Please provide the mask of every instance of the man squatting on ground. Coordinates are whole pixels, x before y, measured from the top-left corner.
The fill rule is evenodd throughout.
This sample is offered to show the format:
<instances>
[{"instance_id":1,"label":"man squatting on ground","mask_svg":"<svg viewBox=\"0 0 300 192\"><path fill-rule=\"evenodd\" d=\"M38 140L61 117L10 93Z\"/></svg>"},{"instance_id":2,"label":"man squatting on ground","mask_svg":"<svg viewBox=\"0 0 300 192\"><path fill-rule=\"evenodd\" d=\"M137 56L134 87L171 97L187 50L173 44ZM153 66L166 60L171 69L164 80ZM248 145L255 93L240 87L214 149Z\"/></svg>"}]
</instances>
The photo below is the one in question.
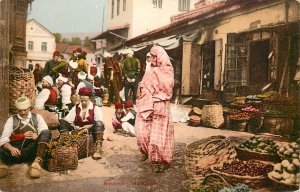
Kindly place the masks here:
<instances>
[{"instance_id":1,"label":"man squatting on ground","mask_svg":"<svg viewBox=\"0 0 300 192\"><path fill-rule=\"evenodd\" d=\"M80 103L73 107L65 118L60 120L60 124L59 128L60 132L76 130L87 128L90 134L92 134L94 142L98 143L97 144L97 148L96 152L92 156L94 160L102 158L102 151L103 133L105 129L103 122L103 117L102 112L99 107L94 104L90 101L90 97L92 96L92 92L90 88L86 87L82 87L84 88L79 89Z\"/></svg>"},{"instance_id":2,"label":"man squatting on ground","mask_svg":"<svg viewBox=\"0 0 300 192\"><path fill-rule=\"evenodd\" d=\"M38 178L41 176L40 172L41 168L40 164L47 148L47 143L49 143L51 139L51 133L46 123L43 118L39 114L31 113L31 104L30 100L26 97L21 97L16 100L15 105L18 110L18 114L12 115L6 122L2 134L0 138L0 179L6 176L8 172L8 168L6 164L22 163L27 162L33 162L29 169L29 176L32 178Z\"/></svg>"}]
</instances>

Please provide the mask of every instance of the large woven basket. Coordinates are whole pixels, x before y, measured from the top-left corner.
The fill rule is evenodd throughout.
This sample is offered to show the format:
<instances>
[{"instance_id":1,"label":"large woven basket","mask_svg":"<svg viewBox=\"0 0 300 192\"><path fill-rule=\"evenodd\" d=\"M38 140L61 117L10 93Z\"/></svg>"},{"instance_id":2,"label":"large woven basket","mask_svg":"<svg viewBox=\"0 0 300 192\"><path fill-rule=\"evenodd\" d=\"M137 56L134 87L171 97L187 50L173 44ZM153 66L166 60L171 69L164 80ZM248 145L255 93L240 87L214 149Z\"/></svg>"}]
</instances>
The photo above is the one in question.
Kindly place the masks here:
<instances>
[{"instance_id":1,"label":"large woven basket","mask_svg":"<svg viewBox=\"0 0 300 192\"><path fill-rule=\"evenodd\" d=\"M280 158L279 158L278 154L266 153L260 153L252 151L246 149L242 149L237 147L235 148L237 153L237 158L241 160L256 160L265 161L276 162L280 162Z\"/></svg>"},{"instance_id":2,"label":"large woven basket","mask_svg":"<svg viewBox=\"0 0 300 192\"><path fill-rule=\"evenodd\" d=\"M77 169L78 163L78 155L77 146L76 144L72 144L72 145L65 146L61 146L57 148L51 158L48 159L47 163L47 167L49 171L54 172L64 171L69 170L73 170Z\"/></svg>"},{"instance_id":3,"label":"large woven basket","mask_svg":"<svg viewBox=\"0 0 300 192\"><path fill-rule=\"evenodd\" d=\"M204 106L202 110L202 123L204 126L216 128L220 128L224 122L223 111L222 105L218 104L215 104L211 105L204 105Z\"/></svg>"},{"instance_id":4,"label":"large woven basket","mask_svg":"<svg viewBox=\"0 0 300 192\"><path fill-rule=\"evenodd\" d=\"M93 138L92 135L91 135L86 132L81 132L76 139L76 141L78 148L78 159L82 159L91 156L94 152L95 154L96 148L96 143L93 142ZM75 130L72 134L78 134Z\"/></svg>"},{"instance_id":5,"label":"large woven basket","mask_svg":"<svg viewBox=\"0 0 300 192\"><path fill-rule=\"evenodd\" d=\"M236 153L233 146L231 144L230 140L223 136L210 136L212 137L205 138L194 142L188 145L185 150L185 169L186 173L189 178L198 177L201 175L205 175L208 172L211 165L216 165L224 163L222 162L227 162L235 159Z\"/></svg>"},{"instance_id":6,"label":"large woven basket","mask_svg":"<svg viewBox=\"0 0 300 192\"><path fill-rule=\"evenodd\" d=\"M264 132L267 132L273 134L285 136L289 136L292 132L293 131L294 121L293 119L288 117L289 116L277 115L264 115L263 124L263 128Z\"/></svg>"},{"instance_id":7,"label":"large woven basket","mask_svg":"<svg viewBox=\"0 0 300 192\"><path fill-rule=\"evenodd\" d=\"M21 96L25 96L29 98L33 104L35 100L35 85L34 76L32 72L28 69L15 67L10 67L9 74L9 100L10 112L14 114L18 112L17 111L15 107L15 101Z\"/></svg>"}]
</instances>

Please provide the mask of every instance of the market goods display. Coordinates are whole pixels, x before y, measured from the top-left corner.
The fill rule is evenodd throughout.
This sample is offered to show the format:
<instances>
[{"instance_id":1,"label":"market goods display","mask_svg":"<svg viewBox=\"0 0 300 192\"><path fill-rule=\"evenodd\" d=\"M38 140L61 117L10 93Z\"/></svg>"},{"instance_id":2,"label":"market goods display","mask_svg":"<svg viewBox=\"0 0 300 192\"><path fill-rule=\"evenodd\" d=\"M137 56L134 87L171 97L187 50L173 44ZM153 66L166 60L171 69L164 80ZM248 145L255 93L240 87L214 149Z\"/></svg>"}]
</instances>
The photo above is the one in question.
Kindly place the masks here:
<instances>
[{"instance_id":1,"label":"market goods display","mask_svg":"<svg viewBox=\"0 0 300 192\"><path fill-rule=\"evenodd\" d=\"M74 135L75 141L78 147L78 159L80 159L85 158L91 156L94 152L95 154L96 149L96 145L93 141L92 135L88 134L87 131L80 132L74 131L73 130L72 135Z\"/></svg>"},{"instance_id":2,"label":"market goods display","mask_svg":"<svg viewBox=\"0 0 300 192\"><path fill-rule=\"evenodd\" d=\"M189 126L195 126L195 127L200 125L201 121L201 117L194 115L193 115L188 118L190 118L189 121Z\"/></svg>"},{"instance_id":3,"label":"market goods display","mask_svg":"<svg viewBox=\"0 0 300 192\"><path fill-rule=\"evenodd\" d=\"M224 163L222 167L211 167L211 170L216 173L219 174L225 178L231 183L244 183L248 185L253 188L259 188L265 185L267 180L266 180L268 172L272 171L273 169L273 165L256 161L245 161L235 160L235 161L228 163Z\"/></svg>"},{"instance_id":4,"label":"market goods display","mask_svg":"<svg viewBox=\"0 0 300 192\"><path fill-rule=\"evenodd\" d=\"M275 144L275 142L269 139L264 139L260 137L256 136L254 136L249 139L237 145L236 148L237 154L239 159L245 160L252 159L267 161L275 161L275 162L279 161L279 159L277 153L279 146Z\"/></svg>"},{"instance_id":5,"label":"market goods display","mask_svg":"<svg viewBox=\"0 0 300 192\"><path fill-rule=\"evenodd\" d=\"M265 93L259 94L257 94L256 97L259 98L263 98L261 99L267 98L277 93L273 91L270 91Z\"/></svg>"},{"instance_id":6,"label":"market goods display","mask_svg":"<svg viewBox=\"0 0 300 192\"><path fill-rule=\"evenodd\" d=\"M296 100L294 97L290 97L277 93L273 94L273 95L269 97L264 99L264 103L275 105L281 105L285 106L286 105L290 105L295 104Z\"/></svg>"},{"instance_id":7,"label":"market goods display","mask_svg":"<svg viewBox=\"0 0 300 192\"><path fill-rule=\"evenodd\" d=\"M219 128L224 122L223 112L222 105L218 104L215 104L211 105L204 105L203 109L202 110L202 123L203 125L208 127Z\"/></svg>"},{"instance_id":8,"label":"market goods display","mask_svg":"<svg viewBox=\"0 0 300 192\"><path fill-rule=\"evenodd\" d=\"M229 115L230 123L230 127L232 130L239 131L247 131L247 122L250 118L250 115L247 113L245 112L241 112L243 113L240 113Z\"/></svg>"},{"instance_id":9,"label":"market goods display","mask_svg":"<svg viewBox=\"0 0 300 192\"><path fill-rule=\"evenodd\" d=\"M250 117L251 116L247 113L244 112L242 113L233 114L229 116L230 120L241 121L245 121L249 119Z\"/></svg>"},{"instance_id":10,"label":"market goods display","mask_svg":"<svg viewBox=\"0 0 300 192\"><path fill-rule=\"evenodd\" d=\"M278 154L282 160L286 159L290 159L295 158L299 159L300 151L300 147L299 142L300 144L300 139L298 139L297 142L295 142L289 143L279 148L278 153Z\"/></svg>"},{"instance_id":11,"label":"market goods display","mask_svg":"<svg viewBox=\"0 0 300 192\"><path fill-rule=\"evenodd\" d=\"M269 179L275 184L277 188L288 189L299 189L300 179L300 173L299 169L300 163L299 158L297 158L288 160L286 159L284 160L280 163L274 165L274 169L268 175Z\"/></svg>"},{"instance_id":12,"label":"market goods display","mask_svg":"<svg viewBox=\"0 0 300 192\"><path fill-rule=\"evenodd\" d=\"M249 113L260 113L260 110L251 106L247 106L249 107L245 107L240 110L245 112Z\"/></svg>"},{"instance_id":13,"label":"market goods display","mask_svg":"<svg viewBox=\"0 0 300 192\"><path fill-rule=\"evenodd\" d=\"M220 190L217 192L252 192L252 189L248 187L250 186L243 184L237 184L236 186L229 188L227 187Z\"/></svg>"},{"instance_id":14,"label":"market goods display","mask_svg":"<svg viewBox=\"0 0 300 192\"><path fill-rule=\"evenodd\" d=\"M233 146L231 145L231 141L227 138L223 136L211 136L213 137L208 137L194 142L188 145L185 150L185 170L189 178L192 178L196 176L203 175L208 171L210 166L232 161L236 157L236 153Z\"/></svg>"}]
</instances>

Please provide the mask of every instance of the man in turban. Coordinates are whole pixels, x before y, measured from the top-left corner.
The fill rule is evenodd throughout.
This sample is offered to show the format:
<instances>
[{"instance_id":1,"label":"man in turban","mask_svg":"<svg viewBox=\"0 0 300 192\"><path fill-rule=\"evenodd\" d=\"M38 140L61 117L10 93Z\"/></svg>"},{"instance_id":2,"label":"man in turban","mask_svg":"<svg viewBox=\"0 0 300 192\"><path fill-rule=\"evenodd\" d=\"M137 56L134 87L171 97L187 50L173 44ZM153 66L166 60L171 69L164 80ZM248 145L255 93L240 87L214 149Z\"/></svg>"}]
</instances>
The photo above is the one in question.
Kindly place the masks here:
<instances>
[{"instance_id":1,"label":"man in turban","mask_svg":"<svg viewBox=\"0 0 300 192\"><path fill-rule=\"evenodd\" d=\"M31 108L31 104L30 100L26 97L21 97L16 100L15 105L18 110L18 114L12 115L6 122L2 134L0 138L0 179L6 176L8 172L8 168L6 164L16 163L33 162L29 169L29 176L32 178L38 178L42 175L40 174L41 168L41 163L47 148L47 143L49 143L51 138L51 133L47 125L42 116L30 112Z\"/></svg>"}]
</instances>

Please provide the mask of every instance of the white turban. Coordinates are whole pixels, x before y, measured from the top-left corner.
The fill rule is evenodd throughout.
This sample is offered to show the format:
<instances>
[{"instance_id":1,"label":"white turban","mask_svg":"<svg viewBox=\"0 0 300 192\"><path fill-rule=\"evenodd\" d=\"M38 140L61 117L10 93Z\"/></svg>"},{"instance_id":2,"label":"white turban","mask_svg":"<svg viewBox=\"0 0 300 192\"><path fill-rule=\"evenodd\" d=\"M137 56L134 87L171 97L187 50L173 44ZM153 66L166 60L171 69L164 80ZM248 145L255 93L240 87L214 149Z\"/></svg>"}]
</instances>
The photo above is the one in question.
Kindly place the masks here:
<instances>
[{"instance_id":1,"label":"white turban","mask_svg":"<svg viewBox=\"0 0 300 192\"><path fill-rule=\"evenodd\" d=\"M21 110L25 110L31 107L31 103L29 99L26 97L25 96L18 98L15 102L15 104L16 108Z\"/></svg>"},{"instance_id":2,"label":"white turban","mask_svg":"<svg viewBox=\"0 0 300 192\"><path fill-rule=\"evenodd\" d=\"M47 75L48 76L43 77L43 81L44 80L47 82L52 86L53 84L53 80L51 76Z\"/></svg>"}]
</instances>

